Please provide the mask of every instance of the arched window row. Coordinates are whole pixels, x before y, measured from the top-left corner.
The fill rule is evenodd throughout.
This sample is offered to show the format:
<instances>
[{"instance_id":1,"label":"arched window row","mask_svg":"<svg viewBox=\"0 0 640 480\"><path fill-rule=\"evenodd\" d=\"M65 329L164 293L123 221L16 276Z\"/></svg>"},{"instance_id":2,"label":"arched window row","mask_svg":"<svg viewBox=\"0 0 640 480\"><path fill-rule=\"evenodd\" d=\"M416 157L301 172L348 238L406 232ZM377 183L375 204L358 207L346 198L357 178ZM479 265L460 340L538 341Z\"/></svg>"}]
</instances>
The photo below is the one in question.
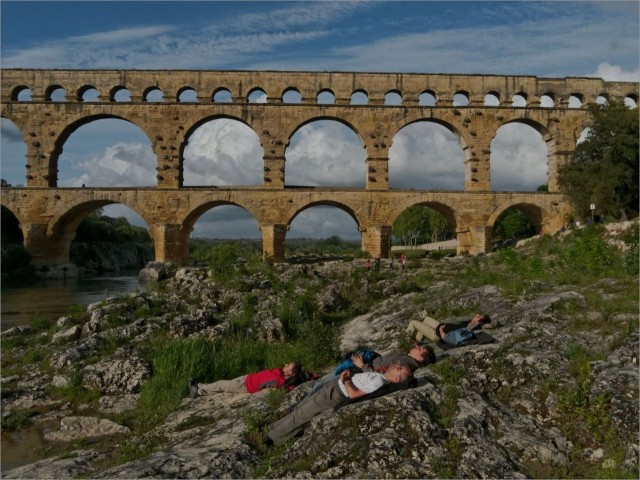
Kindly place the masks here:
<instances>
[{"instance_id":1,"label":"arched window row","mask_svg":"<svg viewBox=\"0 0 640 480\"><path fill-rule=\"evenodd\" d=\"M24 83L7 83L3 74L3 96L9 96L11 101L110 102L230 103L316 104L394 106L469 106L579 108L588 103L603 103L614 99L623 101L631 106L638 106L638 85L630 82L603 82L599 79L541 79L526 77L518 88L503 87L508 80L519 81L524 77L473 76L403 75L400 83L396 75L330 73L325 86L324 74L297 72L239 72L234 76L229 72L194 72L194 83L185 83L185 72L169 72L159 79L153 72L130 72L125 83L120 77L117 83L109 84L110 71L104 71L104 78L94 74L91 81L100 83L69 83L79 81L70 74L61 77L59 82L51 83L51 76L41 79L44 85ZM152 82L145 78L145 74L154 77ZM84 72L79 71L74 74L81 78ZM10 70L8 74L22 72ZM476 87L481 82L482 90Z\"/></svg>"}]
</instances>

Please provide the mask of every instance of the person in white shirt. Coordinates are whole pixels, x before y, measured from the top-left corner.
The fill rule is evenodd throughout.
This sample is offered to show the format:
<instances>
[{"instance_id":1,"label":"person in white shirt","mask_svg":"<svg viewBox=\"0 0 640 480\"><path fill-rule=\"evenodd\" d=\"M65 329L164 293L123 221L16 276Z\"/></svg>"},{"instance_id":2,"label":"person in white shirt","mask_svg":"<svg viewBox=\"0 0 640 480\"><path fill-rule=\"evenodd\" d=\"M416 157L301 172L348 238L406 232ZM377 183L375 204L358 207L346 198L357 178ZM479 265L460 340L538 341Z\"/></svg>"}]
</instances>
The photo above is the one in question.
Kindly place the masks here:
<instances>
[{"instance_id":1,"label":"person in white shirt","mask_svg":"<svg viewBox=\"0 0 640 480\"><path fill-rule=\"evenodd\" d=\"M280 445L284 443L289 439L294 437L305 428L314 416L327 409L336 407L343 403L374 392L386 384L406 382L412 378L413 374L407 366L393 365L384 373L374 372L366 372L353 374L348 370L343 371L338 379L326 385L315 393L302 401L287 415L281 419L267 426L267 432L264 439L265 444L274 443Z\"/></svg>"}]
</instances>

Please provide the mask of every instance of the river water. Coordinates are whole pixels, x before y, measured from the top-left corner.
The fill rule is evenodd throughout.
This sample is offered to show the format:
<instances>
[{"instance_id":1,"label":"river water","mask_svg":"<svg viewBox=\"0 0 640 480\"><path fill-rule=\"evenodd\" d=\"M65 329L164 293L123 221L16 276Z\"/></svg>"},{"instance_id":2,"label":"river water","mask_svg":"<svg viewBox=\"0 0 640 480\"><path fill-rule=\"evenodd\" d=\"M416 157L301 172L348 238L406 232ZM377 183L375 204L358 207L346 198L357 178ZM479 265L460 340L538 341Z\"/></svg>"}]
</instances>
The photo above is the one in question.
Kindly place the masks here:
<instances>
[{"instance_id":1,"label":"river water","mask_svg":"<svg viewBox=\"0 0 640 480\"><path fill-rule=\"evenodd\" d=\"M84 278L76 278L42 281L29 287L9 288L3 289L1 299L1 324L2 330L18 325L29 324L36 315L55 321L62 316L68 314L70 305L86 305L100 301L111 296L125 294L137 290L144 290L143 286L138 283L138 270L115 274Z\"/></svg>"},{"instance_id":2,"label":"river water","mask_svg":"<svg viewBox=\"0 0 640 480\"><path fill-rule=\"evenodd\" d=\"M77 278L43 281L28 287L2 289L1 300L1 327L3 331L13 326L29 324L36 315L54 321L69 313L69 305L86 305L100 301L111 296L126 294L136 290L145 290L138 282L138 270L81 279ZM38 457L38 451L42 449L45 443L42 437L46 430L56 428L57 421L55 425L33 425L14 432L2 432L1 445L0 468L1 472L35 461Z\"/></svg>"}]
</instances>

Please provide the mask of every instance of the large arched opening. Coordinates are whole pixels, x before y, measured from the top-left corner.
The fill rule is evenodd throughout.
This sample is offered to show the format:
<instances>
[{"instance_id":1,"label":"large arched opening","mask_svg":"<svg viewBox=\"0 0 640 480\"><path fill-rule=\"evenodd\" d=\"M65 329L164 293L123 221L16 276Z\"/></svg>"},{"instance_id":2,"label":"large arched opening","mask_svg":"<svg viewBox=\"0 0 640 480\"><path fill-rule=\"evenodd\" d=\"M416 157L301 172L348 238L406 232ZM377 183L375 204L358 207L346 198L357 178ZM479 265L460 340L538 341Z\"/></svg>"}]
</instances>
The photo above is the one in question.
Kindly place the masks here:
<instances>
[{"instance_id":1,"label":"large arched opening","mask_svg":"<svg viewBox=\"0 0 640 480\"><path fill-rule=\"evenodd\" d=\"M532 126L514 121L499 128L491 144L491 153L490 166L492 191L536 191L541 187L548 184L548 176L547 163L548 153L546 144L541 134Z\"/></svg>"},{"instance_id":2,"label":"large arched opening","mask_svg":"<svg viewBox=\"0 0 640 480\"><path fill-rule=\"evenodd\" d=\"M263 151L258 135L249 127L238 120L227 118L220 118L198 125L189 136L183 150L183 186L238 185L261 185L263 181Z\"/></svg>"},{"instance_id":3,"label":"large arched opening","mask_svg":"<svg viewBox=\"0 0 640 480\"><path fill-rule=\"evenodd\" d=\"M392 229L392 250L423 250L427 251L438 250L456 250L456 221L454 212L451 208L443 204L435 202L427 202L414 205L401 212L394 222Z\"/></svg>"},{"instance_id":4,"label":"large arched opening","mask_svg":"<svg viewBox=\"0 0 640 480\"><path fill-rule=\"evenodd\" d=\"M365 188L365 170L366 152L362 141L353 129L338 121L327 119L313 121L302 126L291 137L290 143L285 153L285 185L290 186L319 186L352 187Z\"/></svg>"},{"instance_id":5,"label":"large arched opening","mask_svg":"<svg viewBox=\"0 0 640 480\"><path fill-rule=\"evenodd\" d=\"M309 205L295 214L289 225L286 237L285 255L289 261L315 255L325 255L346 254L359 255L361 251L361 236L357 222L353 214L342 205L327 203Z\"/></svg>"},{"instance_id":6,"label":"large arched opening","mask_svg":"<svg viewBox=\"0 0 640 480\"><path fill-rule=\"evenodd\" d=\"M541 233L544 213L542 209L536 205L526 204L515 204L503 210L495 219L491 226L491 248L494 249L514 246L517 241L531 237Z\"/></svg>"},{"instance_id":7,"label":"large arched opening","mask_svg":"<svg viewBox=\"0 0 640 480\"><path fill-rule=\"evenodd\" d=\"M389 187L397 188L460 190L464 189L465 172L464 159L464 154L457 136L445 125L431 121L418 121L403 127L395 136L389 151Z\"/></svg>"},{"instance_id":8,"label":"large arched opening","mask_svg":"<svg viewBox=\"0 0 640 480\"><path fill-rule=\"evenodd\" d=\"M15 123L6 118L2 118L0 126L0 155L2 159L2 168L1 175L8 185L15 186L24 185L26 177L26 160L27 148L22 133Z\"/></svg>"},{"instance_id":9,"label":"large arched opening","mask_svg":"<svg viewBox=\"0 0 640 480\"><path fill-rule=\"evenodd\" d=\"M238 205L225 202L213 202L201 206L189 215L185 221L183 227L188 245L188 263L200 265L208 262L212 249L221 244L232 245L237 254L245 258L252 255L262 256L262 238L258 223L254 216L246 209Z\"/></svg>"},{"instance_id":10,"label":"large arched opening","mask_svg":"<svg viewBox=\"0 0 640 480\"><path fill-rule=\"evenodd\" d=\"M142 129L130 122L117 118L94 118L87 119L71 132L64 132L68 136L60 140L64 142L60 147L60 153L57 159L58 173L57 185L63 187L116 187L139 186L156 186L157 161L150 141Z\"/></svg>"},{"instance_id":11,"label":"large arched opening","mask_svg":"<svg viewBox=\"0 0 640 480\"><path fill-rule=\"evenodd\" d=\"M74 206L57 220L50 228L48 237L49 251L53 253L53 264L71 262L81 269L82 273L89 274L143 268L148 262L154 259L154 246L148 224L139 214L126 205L106 200L96 200Z\"/></svg>"}]
</instances>

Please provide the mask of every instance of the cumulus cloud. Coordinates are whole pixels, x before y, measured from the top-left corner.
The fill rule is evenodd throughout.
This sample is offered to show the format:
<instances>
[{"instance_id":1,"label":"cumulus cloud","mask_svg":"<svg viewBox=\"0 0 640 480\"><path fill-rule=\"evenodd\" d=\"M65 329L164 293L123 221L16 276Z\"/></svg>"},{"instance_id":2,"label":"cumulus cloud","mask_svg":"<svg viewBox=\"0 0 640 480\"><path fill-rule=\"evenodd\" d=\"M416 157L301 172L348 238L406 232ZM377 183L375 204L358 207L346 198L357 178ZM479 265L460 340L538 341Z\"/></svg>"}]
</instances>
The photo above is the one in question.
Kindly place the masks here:
<instances>
[{"instance_id":1,"label":"cumulus cloud","mask_svg":"<svg viewBox=\"0 0 640 480\"><path fill-rule=\"evenodd\" d=\"M547 150L546 145L539 134L529 126L514 123L505 125L499 129L491 145L491 178L492 190L505 191L535 191L539 185L547 184Z\"/></svg>"},{"instance_id":2,"label":"cumulus cloud","mask_svg":"<svg viewBox=\"0 0 640 480\"><path fill-rule=\"evenodd\" d=\"M148 145L119 142L106 148L102 155L92 157L86 160L71 160L70 177L60 179L59 185L64 187L99 186L156 186L155 172L156 158Z\"/></svg>"},{"instance_id":3,"label":"cumulus cloud","mask_svg":"<svg viewBox=\"0 0 640 480\"><path fill-rule=\"evenodd\" d=\"M286 152L285 181L287 185L359 187L365 186L366 154L361 140L352 130L336 121L322 120L303 126L293 136Z\"/></svg>"},{"instance_id":4,"label":"cumulus cloud","mask_svg":"<svg viewBox=\"0 0 640 480\"><path fill-rule=\"evenodd\" d=\"M443 126L430 122L418 122L402 128L395 137L389 152L389 187L396 188L434 189L459 190L464 189L464 155L456 136Z\"/></svg>"},{"instance_id":5,"label":"cumulus cloud","mask_svg":"<svg viewBox=\"0 0 640 480\"><path fill-rule=\"evenodd\" d=\"M263 151L258 136L252 129L238 121L226 119L219 119L207 123L198 128L190 137L184 151L184 185L189 186L214 185L261 185L263 181Z\"/></svg>"},{"instance_id":6,"label":"cumulus cloud","mask_svg":"<svg viewBox=\"0 0 640 480\"><path fill-rule=\"evenodd\" d=\"M605 62L598 65L597 72L589 76L599 77L607 81L636 82L640 81L640 69L631 72L625 71L619 66Z\"/></svg>"}]
</instances>

